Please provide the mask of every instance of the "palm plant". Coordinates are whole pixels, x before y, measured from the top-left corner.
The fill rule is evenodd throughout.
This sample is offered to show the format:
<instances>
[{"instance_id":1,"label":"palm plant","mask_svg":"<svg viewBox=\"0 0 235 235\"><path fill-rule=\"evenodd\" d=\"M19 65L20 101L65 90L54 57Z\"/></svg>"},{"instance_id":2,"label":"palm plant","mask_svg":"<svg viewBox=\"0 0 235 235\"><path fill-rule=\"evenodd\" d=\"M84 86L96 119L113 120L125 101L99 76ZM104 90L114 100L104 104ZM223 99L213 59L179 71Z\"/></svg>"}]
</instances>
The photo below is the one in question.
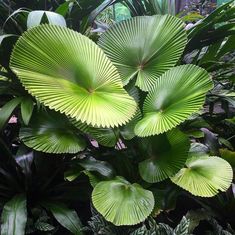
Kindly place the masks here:
<instances>
[{"instance_id":1,"label":"palm plant","mask_svg":"<svg viewBox=\"0 0 235 235\"><path fill-rule=\"evenodd\" d=\"M17 42L11 56L10 68L17 76L24 87L38 102L47 107L46 114L35 112L30 122L21 128L20 137L24 144L31 148L44 152L54 154L75 154L71 164L71 169L65 176L71 180L77 177L83 172L88 176L93 187L92 201L96 209L103 215L106 220L118 225L130 225L137 224L145 220L152 212L158 199L152 192L157 183L167 179L196 196L211 197L229 188L233 175L231 165L218 156L196 155L190 148L190 142L188 136L180 130L180 125L194 114L200 110L205 102L207 92L213 88L213 83L207 71L195 65L187 65L175 66L181 57L187 43L187 36L182 21L170 15L161 16L136 17L114 25L101 36L97 45L86 37L68 28L54 25L43 25L34 27L23 34ZM102 147L98 148L92 145L91 139L95 139ZM110 146L118 148L110 151ZM110 165L111 161L115 170ZM92 160L90 156L97 158Z\"/></svg>"}]
</instances>

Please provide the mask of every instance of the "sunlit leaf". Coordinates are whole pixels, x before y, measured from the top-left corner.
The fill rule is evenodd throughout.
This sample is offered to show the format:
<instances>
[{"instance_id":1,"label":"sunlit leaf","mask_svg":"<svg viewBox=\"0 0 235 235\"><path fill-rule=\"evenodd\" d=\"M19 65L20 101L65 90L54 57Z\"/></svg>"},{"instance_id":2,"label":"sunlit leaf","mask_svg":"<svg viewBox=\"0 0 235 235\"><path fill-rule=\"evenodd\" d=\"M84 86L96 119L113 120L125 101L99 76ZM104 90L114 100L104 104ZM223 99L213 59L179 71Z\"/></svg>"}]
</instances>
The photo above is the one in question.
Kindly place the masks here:
<instances>
[{"instance_id":1,"label":"sunlit leaf","mask_svg":"<svg viewBox=\"0 0 235 235\"><path fill-rule=\"evenodd\" d=\"M165 72L174 66L179 59L183 51L186 44L187 38L183 25L183 22L178 18L168 15L161 16L160 14L155 16L145 16L132 18L117 24L115 24L102 35L99 41L99 44L118 69L122 80L125 85L133 78L137 77L136 83L142 90L147 91L152 90L153 87L157 79Z\"/></svg>"},{"instance_id":2,"label":"sunlit leaf","mask_svg":"<svg viewBox=\"0 0 235 235\"><path fill-rule=\"evenodd\" d=\"M126 123L132 118L136 110L136 104L133 98L129 96L124 89L118 73L116 69L100 48L96 44L86 37L74 31L67 28L53 25L39 25L41 26L35 27L23 34L17 42L11 57L11 68L18 76L25 88L42 103L50 108L65 114L71 117L91 125L99 127L115 127Z\"/></svg>"},{"instance_id":3,"label":"sunlit leaf","mask_svg":"<svg viewBox=\"0 0 235 235\"><path fill-rule=\"evenodd\" d=\"M217 157L208 157L192 157L187 160L185 169L183 168L173 177L171 179L174 183L196 196L207 197L212 197L217 194L221 191L226 191L230 186L232 181L233 175L233 171L229 163L221 158Z\"/></svg>"},{"instance_id":4,"label":"sunlit leaf","mask_svg":"<svg viewBox=\"0 0 235 235\"><path fill-rule=\"evenodd\" d=\"M163 133L175 127L184 121L193 113L199 110L205 102L205 95L213 86L213 85L208 73L202 68L192 65L183 65L174 68L168 71L157 80L154 89L148 95L145 100L143 109L144 113L144 116L142 120L138 122L135 128L135 133L139 136L144 137Z\"/></svg>"},{"instance_id":5,"label":"sunlit leaf","mask_svg":"<svg viewBox=\"0 0 235 235\"><path fill-rule=\"evenodd\" d=\"M109 221L118 226L121 225L133 225L141 222L145 220L150 214L153 209L154 205L154 198L152 192L144 189L138 184L131 184L123 178L117 176L114 180L108 181L103 181L97 184L94 189L92 193L92 201L94 205L98 212L102 214L107 221Z\"/></svg>"}]
</instances>

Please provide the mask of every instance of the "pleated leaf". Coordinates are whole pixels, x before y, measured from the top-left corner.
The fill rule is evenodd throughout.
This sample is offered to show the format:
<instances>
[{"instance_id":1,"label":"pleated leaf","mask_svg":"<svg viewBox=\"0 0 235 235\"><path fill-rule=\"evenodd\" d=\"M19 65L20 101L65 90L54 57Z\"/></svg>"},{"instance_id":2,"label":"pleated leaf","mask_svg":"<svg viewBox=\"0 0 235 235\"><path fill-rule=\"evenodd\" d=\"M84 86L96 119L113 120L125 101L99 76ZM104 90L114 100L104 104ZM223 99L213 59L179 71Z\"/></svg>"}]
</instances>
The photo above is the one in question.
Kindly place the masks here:
<instances>
[{"instance_id":1,"label":"pleated leaf","mask_svg":"<svg viewBox=\"0 0 235 235\"><path fill-rule=\"evenodd\" d=\"M114 147L116 144L118 140L119 136L118 130L110 128L103 128L93 127L90 125L86 125L88 124L77 121L72 120L72 122L78 129L87 134L98 142L100 145L108 147Z\"/></svg>"},{"instance_id":2,"label":"pleated leaf","mask_svg":"<svg viewBox=\"0 0 235 235\"><path fill-rule=\"evenodd\" d=\"M218 157L208 157L192 157L187 160L185 169L183 168L173 177L171 179L174 183L196 196L207 197L212 197L217 194L221 191L226 191L230 187L232 180L233 176L233 172L231 167L228 162Z\"/></svg>"},{"instance_id":3,"label":"pleated leaf","mask_svg":"<svg viewBox=\"0 0 235 235\"><path fill-rule=\"evenodd\" d=\"M135 126L138 122L139 121L140 121L142 117L141 112L139 107L137 107L137 109L136 113L133 118L132 118L130 122L127 123L127 124L120 127L120 132L123 138L127 140L129 140L133 139L136 135L134 131Z\"/></svg>"},{"instance_id":4,"label":"pleated leaf","mask_svg":"<svg viewBox=\"0 0 235 235\"><path fill-rule=\"evenodd\" d=\"M145 91L150 91L159 77L166 71L173 67L179 59L183 51L187 41L187 37L181 20L173 16L167 15L163 16L159 15L147 16L136 17L114 25L101 36L98 44L99 44L118 69L122 80L125 85L133 78L137 76L136 85Z\"/></svg>"},{"instance_id":5,"label":"pleated leaf","mask_svg":"<svg viewBox=\"0 0 235 235\"><path fill-rule=\"evenodd\" d=\"M143 119L136 124L135 133L139 136L144 137L163 133L175 127L187 119L192 114L200 109L204 103L206 94L213 86L212 80L210 78L208 73L202 68L192 65L183 65L171 69L160 77L157 81L153 91L149 93L145 100L143 109L144 115Z\"/></svg>"},{"instance_id":6,"label":"pleated leaf","mask_svg":"<svg viewBox=\"0 0 235 235\"><path fill-rule=\"evenodd\" d=\"M52 111L49 112L43 112L35 113L32 117L30 121L29 126L20 128L20 135L19 133L20 138L24 143L25 145L38 151L49 153L54 153L58 154L65 153L76 153L85 149L86 145L85 141L82 137L78 135L76 128L72 126L68 119L63 115L59 113Z\"/></svg>"},{"instance_id":7,"label":"pleated leaf","mask_svg":"<svg viewBox=\"0 0 235 235\"><path fill-rule=\"evenodd\" d=\"M154 205L154 198L152 192L144 189L138 184L131 184L122 177L117 177L113 180L109 181L103 181L97 184L94 189L92 193L92 201L94 205L98 212L102 214L107 221L109 221L118 226L123 225L132 225L137 224L145 220L150 214L153 209Z\"/></svg>"},{"instance_id":8,"label":"pleated leaf","mask_svg":"<svg viewBox=\"0 0 235 235\"><path fill-rule=\"evenodd\" d=\"M149 158L139 163L139 171L141 176L146 182L153 183L157 182L162 181L176 174L184 165L187 159L189 149L190 145L188 137L177 129L175 129L170 131L165 134L158 135L153 137L145 138L142 144L146 145L146 152L145 150L146 155L149 155Z\"/></svg>"},{"instance_id":9,"label":"pleated leaf","mask_svg":"<svg viewBox=\"0 0 235 235\"><path fill-rule=\"evenodd\" d=\"M35 27L23 34L17 42L12 54L10 65L12 69L18 76L25 88L42 103L50 108L65 114L71 117L91 125L101 127L112 127L124 124L130 120L134 114L136 109L136 104L133 98L129 96L124 89L119 75L116 69L100 48L96 44L86 37L74 31L67 28L54 25L39 25L41 26Z\"/></svg>"}]
</instances>

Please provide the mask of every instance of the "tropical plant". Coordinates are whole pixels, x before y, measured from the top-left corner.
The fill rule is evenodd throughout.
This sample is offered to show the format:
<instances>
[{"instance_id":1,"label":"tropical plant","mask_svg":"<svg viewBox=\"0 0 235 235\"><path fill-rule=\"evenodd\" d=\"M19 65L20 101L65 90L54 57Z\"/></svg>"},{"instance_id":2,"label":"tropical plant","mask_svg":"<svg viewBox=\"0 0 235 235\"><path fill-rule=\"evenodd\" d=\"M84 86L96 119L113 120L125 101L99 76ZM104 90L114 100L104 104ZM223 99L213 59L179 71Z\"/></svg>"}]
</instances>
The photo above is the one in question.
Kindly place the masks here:
<instances>
[{"instance_id":1,"label":"tropical plant","mask_svg":"<svg viewBox=\"0 0 235 235\"><path fill-rule=\"evenodd\" d=\"M84 137L72 132L69 127L69 121L79 128L81 122L89 129L80 129L81 134L84 130L95 129L99 133L99 128L116 129L131 121L137 111L137 103L144 103L138 107L143 116L132 125L132 132L138 136L137 140L140 156L136 156L139 173L135 176L140 184L130 183L134 179L119 177L119 172L113 175L118 177L104 181L100 180L94 176L88 175L95 186L92 194L92 200L95 207L106 219L117 225L133 225L145 220L151 213L154 207L154 197L151 190L142 188L143 180L149 183L154 183L162 181L170 177L173 182L197 196L210 197L229 188L232 178L232 169L226 161L217 157L197 157L193 155L188 158L189 144L188 137L176 127L201 108L205 101L205 94L214 86L207 72L199 67L191 65L186 65L174 67L182 54L186 43L187 37L180 20L172 16L135 17L134 18L113 26L101 36L98 43L102 50L89 39L67 28L54 25L44 25L32 28L23 35L17 42L11 57L10 67L30 94L34 96L40 103L58 112L65 114L68 118L68 125L66 120L60 121L52 112L47 112L48 117L32 119L32 123L20 129L20 138L27 146L47 153L77 153L85 150L85 144ZM113 129L113 136L119 140L120 138L124 141L121 130L118 138ZM122 85L128 85L130 89L135 90L135 94L126 88ZM63 129L70 130L67 134ZM53 124L54 119L59 123ZM55 135L58 129L59 133Z\"/></svg>"},{"instance_id":2,"label":"tropical plant","mask_svg":"<svg viewBox=\"0 0 235 235\"><path fill-rule=\"evenodd\" d=\"M1 213L1 233L6 235L15 234L24 235L25 233L30 234L37 231L46 231L50 232L57 231L63 231L63 229L48 216L51 212L56 220L64 227L74 234L82 234L81 230L82 226L78 216L74 209L69 209L68 205L70 206L81 199L76 192L83 183L82 181L78 181L72 183L64 180L63 173L66 168L66 160L63 158L57 158L57 156L46 156L39 152L35 152L20 145L16 154L13 156L5 143L1 140L2 161L0 166L1 172L1 180L0 185L2 192L0 196L3 209Z\"/></svg>"},{"instance_id":3,"label":"tropical plant","mask_svg":"<svg viewBox=\"0 0 235 235\"><path fill-rule=\"evenodd\" d=\"M56 17L57 21L49 21L55 13L44 11L32 11L27 15L28 29L18 40L8 44L7 40L2 40L1 48L8 49L8 60L2 60L0 93L1 97L0 123L1 135L8 148L4 147L8 157L6 162L11 162L1 170L5 175L0 186L9 193L3 197L2 229L7 235L14 234L12 223L17 223L19 212L24 216L18 225L22 235L25 231L63 231L50 215L73 234L81 233L81 225L74 209L79 203L77 199L81 193L84 201L90 196L93 205L103 217L103 223L122 230L122 225L136 225L128 234L155 234L159 230L169 234L184 234L181 229L189 228L187 219L183 219L184 226L180 226L175 230L166 225L158 225L150 217L175 207L178 195L186 195L205 208L215 199L223 197L222 192L230 192L230 187L233 177L231 154L233 146L222 134L220 139L211 131L216 125L212 115L212 105L218 97L226 97L232 99L231 93L215 92L219 82L211 79L213 72L205 65L210 59L212 48L216 48L216 55L231 53L231 43L223 43L233 39L230 25L234 9L233 5L229 3L219 9L187 33L182 20L170 15L142 16L133 18L111 26L99 39L97 44L87 37L75 31L86 32L72 25L68 17L76 21L71 12ZM229 23L228 38L224 35L219 39L224 40L217 46L217 42L193 45L195 38L202 40L206 36L201 33L212 28L218 33L216 25L223 20ZM187 56L191 58L194 49L203 52L203 57L187 60ZM114 3L106 0L94 14ZM14 184L9 191L4 181L9 178ZM15 207L14 221L10 222L12 208ZM21 147L26 145L28 152L22 154ZM9 121L13 114L18 118L16 122ZM94 233L97 226L94 222L91 229ZM234 126L234 119L226 120ZM67 3L59 9L61 13ZM220 16L226 11L226 17ZM40 25L43 21L50 23ZM228 115L233 113L229 108ZM230 146L228 151L224 146Z\"/></svg>"}]
</instances>

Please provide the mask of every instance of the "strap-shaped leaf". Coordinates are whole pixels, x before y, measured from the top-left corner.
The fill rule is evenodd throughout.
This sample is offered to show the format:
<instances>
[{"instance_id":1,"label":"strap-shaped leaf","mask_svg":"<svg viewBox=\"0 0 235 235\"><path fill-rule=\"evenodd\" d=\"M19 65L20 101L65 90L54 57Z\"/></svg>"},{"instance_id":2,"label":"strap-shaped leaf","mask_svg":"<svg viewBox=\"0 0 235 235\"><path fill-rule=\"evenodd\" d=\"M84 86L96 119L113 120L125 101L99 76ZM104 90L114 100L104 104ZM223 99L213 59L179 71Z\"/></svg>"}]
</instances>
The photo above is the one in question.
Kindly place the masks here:
<instances>
[{"instance_id":1,"label":"strap-shaped leaf","mask_svg":"<svg viewBox=\"0 0 235 235\"><path fill-rule=\"evenodd\" d=\"M74 31L67 28L54 25L41 25L26 32L18 41L14 49L11 59L11 68L18 76L25 88L42 103L50 108L87 123L93 126L104 127L112 127L124 124L134 115L136 108L136 104L133 98L128 95L123 86L117 71L111 62L96 44L86 37Z\"/></svg>"},{"instance_id":2,"label":"strap-shaped leaf","mask_svg":"<svg viewBox=\"0 0 235 235\"><path fill-rule=\"evenodd\" d=\"M125 85L134 77L137 75L136 85L140 87L142 90L147 91L151 90L157 79L166 71L174 66L180 57L183 51L187 41L187 37L181 20L175 17L168 15L161 16L157 15L155 16L148 16L136 17L114 25L102 35L99 41L99 44L118 69L122 80Z\"/></svg>"},{"instance_id":3,"label":"strap-shaped leaf","mask_svg":"<svg viewBox=\"0 0 235 235\"><path fill-rule=\"evenodd\" d=\"M174 183L196 196L207 197L211 197L215 195L221 191L226 191L230 187L232 180L233 176L233 172L231 167L228 162L218 157L190 157L186 163L186 167L182 169L173 177L171 179Z\"/></svg>"},{"instance_id":4,"label":"strap-shaped leaf","mask_svg":"<svg viewBox=\"0 0 235 235\"><path fill-rule=\"evenodd\" d=\"M163 133L175 127L188 118L193 113L199 110L205 102L205 94L214 86L207 72L202 68L192 65L183 65L171 69L159 78L156 82L154 90L149 93L145 100L143 109L144 113L144 118L138 122L135 128L135 133L139 136L144 137Z\"/></svg>"},{"instance_id":5,"label":"strap-shaped leaf","mask_svg":"<svg viewBox=\"0 0 235 235\"><path fill-rule=\"evenodd\" d=\"M21 107L21 114L23 121L25 125L28 125L29 122L33 112L34 104L33 99L32 101L31 97L24 97L22 98Z\"/></svg>"},{"instance_id":6,"label":"strap-shaped leaf","mask_svg":"<svg viewBox=\"0 0 235 235\"><path fill-rule=\"evenodd\" d=\"M175 129L170 131L165 134L157 135L153 137L143 139L142 143L145 147L145 153L149 158L139 163L139 171L141 176L146 182L153 183L165 180L167 178L172 176L178 172L184 165L187 159L190 145L188 137L177 129Z\"/></svg>"},{"instance_id":7,"label":"strap-shaped leaf","mask_svg":"<svg viewBox=\"0 0 235 235\"><path fill-rule=\"evenodd\" d=\"M107 221L109 221L118 226L121 225L133 225L141 222L145 220L150 214L153 209L154 205L154 197L151 191L143 189L140 185L136 184L131 184L123 178L117 176L114 180L108 181L103 181L97 184L94 189L92 193L92 201L94 205L98 212L102 214Z\"/></svg>"},{"instance_id":8,"label":"strap-shaped leaf","mask_svg":"<svg viewBox=\"0 0 235 235\"><path fill-rule=\"evenodd\" d=\"M27 219L27 215L26 200L25 195L16 195L9 201L4 205L1 217L1 235L23 235L25 234L25 230Z\"/></svg>"},{"instance_id":9,"label":"strap-shaped leaf","mask_svg":"<svg viewBox=\"0 0 235 235\"><path fill-rule=\"evenodd\" d=\"M25 145L38 151L42 151L43 152L60 154L61 153L76 153L83 150L86 146L86 144L82 137L78 135L77 131L65 116L59 113L53 112L55 111L43 112L42 111L38 113L34 113L30 121L29 126L21 128L19 134L21 139Z\"/></svg>"},{"instance_id":10,"label":"strap-shaped leaf","mask_svg":"<svg viewBox=\"0 0 235 235\"><path fill-rule=\"evenodd\" d=\"M54 203L50 202L51 203L44 203L45 208L49 209L52 213L53 215L60 224L67 229L73 234L77 235L81 235L83 234L82 229L82 225L76 211L68 208L64 205L57 202L58 203Z\"/></svg>"},{"instance_id":11,"label":"strap-shaped leaf","mask_svg":"<svg viewBox=\"0 0 235 235\"><path fill-rule=\"evenodd\" d=\"M81 166L88 171L95 172L99 173L101 176L108 178L110 178L114 176L114 170L110 164L104 161L96 160L95 158L91 157L86 157L86 158L79 160L77 163Z\"/></svg>"}]
</instances>

